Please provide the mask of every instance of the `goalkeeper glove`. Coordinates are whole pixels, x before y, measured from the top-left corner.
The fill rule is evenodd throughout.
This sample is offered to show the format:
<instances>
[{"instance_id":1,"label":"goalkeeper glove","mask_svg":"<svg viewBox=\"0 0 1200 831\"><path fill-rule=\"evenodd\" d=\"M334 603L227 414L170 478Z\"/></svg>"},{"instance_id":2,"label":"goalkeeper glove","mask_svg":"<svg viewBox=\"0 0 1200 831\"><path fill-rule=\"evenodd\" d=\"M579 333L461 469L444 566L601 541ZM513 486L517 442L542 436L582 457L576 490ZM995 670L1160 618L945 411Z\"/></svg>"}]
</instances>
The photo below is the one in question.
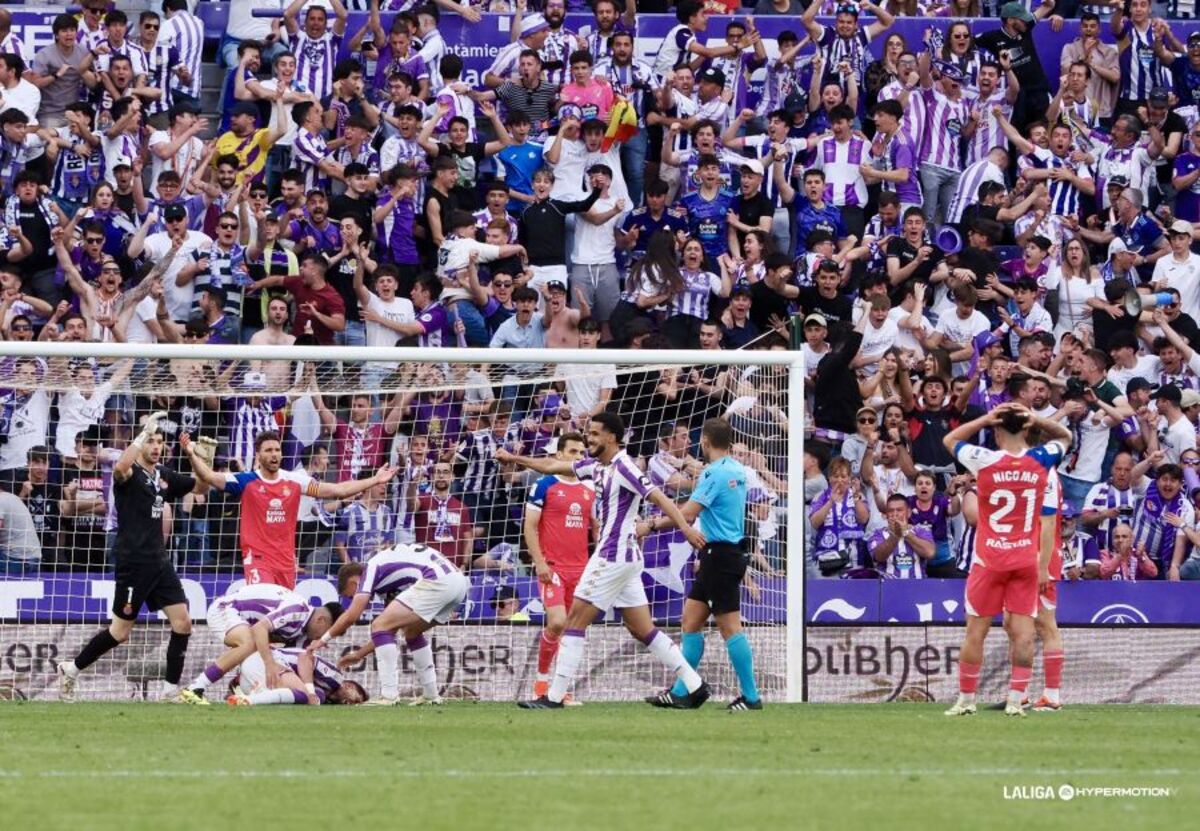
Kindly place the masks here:
<instances>
[{"instance_id":1,"label":"goalkeeper glove","mask_svg":"<svg viewBox=\"0 0 1200 831\"><path fill-rule=\"evenodd\" d=\"M157 432L159 420L167 417L168 413L165 411L155 411L146 418L141 433L133 440L132 444L139 449L143 446L149 438Z\"/></svg>"}]
</instances>

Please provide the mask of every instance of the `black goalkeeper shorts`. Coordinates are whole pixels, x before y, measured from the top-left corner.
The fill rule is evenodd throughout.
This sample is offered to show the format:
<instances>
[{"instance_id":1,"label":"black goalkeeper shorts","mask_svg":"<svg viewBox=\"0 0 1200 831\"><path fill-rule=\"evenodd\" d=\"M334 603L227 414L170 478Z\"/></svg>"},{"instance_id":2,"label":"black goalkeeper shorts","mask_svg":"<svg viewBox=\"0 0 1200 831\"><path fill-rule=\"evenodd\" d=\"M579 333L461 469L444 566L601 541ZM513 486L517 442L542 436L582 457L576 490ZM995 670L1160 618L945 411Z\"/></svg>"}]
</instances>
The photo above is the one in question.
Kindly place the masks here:
<instances>
[{"instance_id":1,"label":"black goalkeeper shorts","mask_svg":"<svg viewBox=\"0 0 1200 831\"><path fill-rule=\"evenodd\" d=\"M160 563L138 563L118 565L116 573L116 585L112 609L114 616L126 620L135 620L144 603L151 611L158 611L172 605L187 603L187 598L178 576L170 563L164 561Z\"/></svg>"},{"instance_id":2,"label":"black goalkeeper shorts","mask_svg":"<svg viewBox=\"0 0 1200 831\"><path fill-rule=\"evenodd\" d=\"M687 598L705 603L710 607L713 614L723 614L740 610L740 586L748 566L749 556L745 553L743 543L709 543L699 554L699 568Z\"/></svg>"}]
</instances>

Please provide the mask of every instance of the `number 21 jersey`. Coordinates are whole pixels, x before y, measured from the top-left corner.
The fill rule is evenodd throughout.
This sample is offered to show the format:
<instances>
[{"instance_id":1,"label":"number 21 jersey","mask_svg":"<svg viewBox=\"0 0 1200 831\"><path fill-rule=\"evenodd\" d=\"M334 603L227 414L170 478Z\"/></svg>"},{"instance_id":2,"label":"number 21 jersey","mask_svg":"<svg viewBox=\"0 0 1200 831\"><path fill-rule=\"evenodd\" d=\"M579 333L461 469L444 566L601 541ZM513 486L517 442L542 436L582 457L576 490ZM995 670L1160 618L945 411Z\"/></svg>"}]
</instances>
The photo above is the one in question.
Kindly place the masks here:
<instances>
[{"instance_id":1,"label":"number 21 jersey","mask_svg":"<svg viewBox=\"0 0 1200 831\"><path fill-rule=\"evenodd\" d=\"M1037 563L1040 544L1040 516L1057 514L1057 494L1050 484L1051 473L1065 455L1065 447L1056 441L1032 448L1019 456L962 442L955 449L955 458L976 476L979 508L974 564L998 570L1026 568Z\"/></svg>"}]
</instances>

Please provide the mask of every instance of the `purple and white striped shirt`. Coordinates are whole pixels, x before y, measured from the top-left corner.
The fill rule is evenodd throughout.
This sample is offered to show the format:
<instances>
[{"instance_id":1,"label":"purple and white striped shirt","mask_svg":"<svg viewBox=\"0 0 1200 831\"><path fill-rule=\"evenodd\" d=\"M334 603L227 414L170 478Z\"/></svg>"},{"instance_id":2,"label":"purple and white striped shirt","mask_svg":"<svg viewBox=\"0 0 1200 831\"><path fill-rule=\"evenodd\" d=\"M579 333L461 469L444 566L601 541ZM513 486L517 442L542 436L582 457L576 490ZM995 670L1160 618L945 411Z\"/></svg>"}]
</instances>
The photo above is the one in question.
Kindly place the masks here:
<instances>
[{"instance_id":1,"label":"purple and white striped shirt","mask_svg":"<svg viewBox=\"0 0 1200 831\"><path fill-rule=\"evenodd\" d=\"M1089 170L1085 164L1072 164L1069 158L1060 158L1048 149L1035 147L1032 152L1021 157L1018 161L1018 166L1022 173L1028 169L1053 169L1060 168L1069 170L1084 178L1092 178ZM1075 185L1069 181L1048 179L1046 183L1050 200L1050 214L1065 216L1078 215L1080 194Z\"/></svg>"},{"instance_id":2,"label":"purple and white striped shirt","mask_svg":"<svg viewBox=\"0 0 1200 831\"><path fill-rule=\"evenodd\" d=\"M367 508L362 502L354 502L339 511L335 517L330 517L335 523L334 543L345 547L349 558L354 562L364 562L379 549L395 544L396 516L388 504L381 504L372 509ZM318 501L319 510L324 518L328 514L323 510L322 503Z\"/></svg>"},{"instance_id":3,"label":"purple and white striped shirt","mask_svg":"<svg viewBox=\"0 0 1200 831\"><path fill-rule=\"evenodd\" d=\"M326 159L328 155L325 139L319 134L312 134L303 128L299 128L293 146L293 167L305 175L305 191L317 188L326 188L328 179L319 170L320 163Z\"/></svg>"},{"instance_id":4,"label":"purple and white striped shirt","mask_svg":"<svg viewBox=\"0 0 1200 831\"><path fill-rule=\"evenodd\" d=\"M657 489L646 474L641 471L625 451L621 450L606 465L592 458L576 461L573 466L574 472L580 479L593 481L597 490L596 508L598 515L599 535L595 555L611 562L637 562L642 560L642 554L636 538L635 526L640 514L643 500Z\"/></svg>"},{"instance_id":5,"label":"purple and white striped shirt","mask_svg":"<svg viewBox=\"0 0 1200 831\"><path fill-rule=\"evenodd\" d=\"M1123 21L1121 39L1128 39L1128 47L1120 51L1119 58L1120 79L1119 98L1125 100L1143 102L1147 99L1152 88L1162 83L1162 71L1154 52L1155 36L1148 21L1144 31L1138 30L1131 19L1127 18Z\"/></svg>"},{"instance_id":6,"label":"purple and white striped shirt","mask_svg":"<svg viewBox=\"0 0 1200 831\"><path fill-rule=\"evenodd\" d=\"M320 101L332 94L333 69L344 37L330 30L317 39L310 38L302 29L296 33L294 51L297 58L297 77Z\"/></svg>"},{"instance_id":7,"label":"purple and white striped shirt","mask_svg":"<svg viewBox=\"0 0 1200 831\"><path fill-rule=\"evenodd\" d=\"M964 211L970 205L977 203L979 186L985 181L993 181L1005 185L1003 173L997 165L986 158L967 167L960 175L956 191L950 203L945 220L949 225L961 222Z\"/></svg>"},{"instance_id":8,"label":"purple and white striped shirt","mask_svg":"<svg viewBox=\"0 0 1200 831\"><path fill-rule=\"evenodd\" d=\"M164 24L159 38L169 46L173 46L177 51L180 64L187 68L191 76L191 82L185 85L173 72L171 84L174 91L197 98L201 95L201 64L204 39L204 24L199 18L185 11L177 11Z\"/></svg>"},{"instance_id":9,"label":"purple and white striped shirt","mask_svg":"<svg viewBox=\"0 0 1200 831\"><path fill-rule=\"evenodd\" d=\"M977 95L964 95L962 99L968 111L975 111L979 113L978 125L973 136L967 141L966 164L972 164L986 157L992 148L997 147L1009 148L1009 140L992 111L994 107L1000 107L1006 118L1011 119L1013 110L1012 106L1007 102L1006 93L998 90L985 100Z\"/></svg>"},{"instance_id":10,"label":"purple and white striped shirt","mask_svg":"<svg viewBox=\"0 0 1200 831\"><path fill-rule=\"evenodd\" d=\"M708 319L709 304L711 295L719 293L721 289L721 278L712 272L681 269L683 284L682 290L676 294L671 303L672 314L686 315L698 318L703 321Z\"/></svg>"},{"instance_id":11,"label":"purple and white striped shirt","mask_svg":"<svg viewBox=\"0 0 1200 831\"><path fill-rule=\"evenodd\" d=\"M376 595L382 598L394 593L402 591L422 580L437 581L450 574L460 573L457 567L434 549L418 544L400 544L377 552L368 560L357 591L358 594Z\"/></svg>"},{"instance_id":12,"label":"purple and white striped shirt","mask_svg":"<svg viewBox=\"0 0 1200 831\"><path fill-rule=\"evenodd\" d=\"M815 167L824 171L826 178L824 199L837 207L850 207L865 206L867 201L867 187L859 165L867 160L869 145L867 141L854 135L848 141L840 142L831 135L820 140L816 150Z\"/></svg>"},{"instance_id":13,"label":"purple and white striped shirt","mask_svg":"<svg viewBox=\"0 0 1200 831\"><path fill-rule=\"evenodd\" d=\"M261 620L268 620L272 632L288 643L299 641L304 635L304 628L314 610L304 597L284 587L270 584L249 584L217 600L213 607L222 611L232 611L249 626L253 626Z\"/></svg>"},{"instance_id":14,"label":"purple and white striped shirt","mask_svg":"<svg viewBox=\"0 0 1200 831\"><path fill-rule=\"evenodd\" d=\"M900 123L900 129L907 134L916 148L920 148L925 131L926 108L926 102L919 89L909 90L908 100L904 108L904 115ZM907 90L899 80L894 80L880 89L879 100L900 100L901 95Z\"/></svg>"},{"instance_id":15,"label":"purple and white striped shirt","mask_svg":"<svg viewBox=\"0 0 1200 831\"><path fill-rule=\"evenodd\" d=\"M172 103L171 92L172 66L180 62L177 51L160 38L151 49L135 46L141 56L141 60L146 72L146 86L159 90L161 94L159 98L150 101L147 105L147 114L152 115L169 110Z\"/></svg>"},{"instance_id":16,"label":"purple and white striped shirt","mask_svg":"<svg viewBox=\"0 0 1200 831\"><path fill-rule=\"evenodd\" d=\"M803 92L801 81L801 70L811 62L811 56L805 59L796 58L791 64L781 64L776 60L769 60L762 95L756 111L757 116L765 117L771 112L782 108L788 96L794 93Z\"/></svg>"},{"instance_id":17,"label":"purple and white striped shirt","mask_svg":"<svg viewBox=\"0 0 1200 831\"><path fill-rule=\"evenodd\" d=\"M959 149L959 140L962 128L968 118L969 110L964 100L952 100L935 87L920 91L927 107L920 156L922 164L927 164L954 171L963 170Z\"/></svg>"},{"instance_id":18,"label":"purple and white striped shirt","mask_svg":"<svg viewBox=\"0 0 1200 831\"><path fill-rule=\"evenodd\" d=\"M337 690L344 681L344 677L334 663L316 654L312 654L313 664L312 680L319 694L327 697ZM301 656L305 654L305 650L297 647L282 648L278 647L272 647L272 654L277 664L297 673Z\"/></svg>"},{"instance_id":19,"label":"purple and white striped shirt","mask_svg":"<svg viewBox=\"0 0 1200 831\"><path fill-rule=\"evenodd\" d=\"M765 133L754 136L748 136L743 139L743 152L750 151L753 157L763 161L773 148L770 139ZM806 139L789 138L784 141L790 151L783 163L785 179L790 179L796 162L801 153L807 152L808 143ZM777 209L782 206L778 184L775 178L774 164L763 163L764 175L762 186L762 193L771 200Z\"/></svg>"},{"instance_id":20,"label":"purple and white striped shirt","mask_svg":"<svg viewBox=\"0 0 1200 831\"><path fill-rule=\"evenodd\" d=\"M894 191L903 206L922 204L922 195L918 177L918 152L911 138L900 128L889 140L880 159L883 171L908 170L908 178L902 182L883 182L882 187L884 191Z\"/></svg>"},{"instance_id":21,"label":"purple and white striped shirt","mask_svg":"<svg viewBox=\"0 0 1200 831\"><path fill-rule=\"evenodd\" d=\"M229 458L237 460L243 470L253 470L255 465L255 454L254 441L258 434L271 430L277 430L279 426L275 418L275 412L287 406L287 398L282 396L260 398L257 405L251 403L248 398L235 398L230 401L229 407L230 437L232 448Z\"/></svg>"}]
</instances>

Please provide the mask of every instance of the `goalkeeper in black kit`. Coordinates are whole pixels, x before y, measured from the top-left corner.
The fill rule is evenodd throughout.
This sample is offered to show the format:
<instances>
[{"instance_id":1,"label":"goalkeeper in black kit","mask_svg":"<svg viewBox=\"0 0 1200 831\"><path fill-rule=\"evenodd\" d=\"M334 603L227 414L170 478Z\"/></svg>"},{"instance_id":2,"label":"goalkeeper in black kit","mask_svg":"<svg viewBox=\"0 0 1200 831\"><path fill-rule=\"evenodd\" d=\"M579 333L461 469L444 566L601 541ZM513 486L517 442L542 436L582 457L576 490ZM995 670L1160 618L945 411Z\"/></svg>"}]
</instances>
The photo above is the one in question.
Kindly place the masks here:
<instances>
[{"instance_id":1,"label":"goalkeeper in black kit","mask_svg":"<svg viewBox=\"0 0 1200 831\"><path fill-rule=\"evenodd\" d=\"M72 660L58 663L60 701L75 701L78 674L128 638L143 604L152 611L161 610L167 616L171 630L167 648L163 700L184 704L179 687L192 625L185 592L166 552L163 519L166 503L197 488L197 479L170 471L159 465L164 446L164 435L158 430L157 421L167 413L157 412L147 418L140 434L125 450L113 468L113 494L116 508L117 532L115 545L116 575L112 623L92 638Z\"/></svg>"}]
</instances>

